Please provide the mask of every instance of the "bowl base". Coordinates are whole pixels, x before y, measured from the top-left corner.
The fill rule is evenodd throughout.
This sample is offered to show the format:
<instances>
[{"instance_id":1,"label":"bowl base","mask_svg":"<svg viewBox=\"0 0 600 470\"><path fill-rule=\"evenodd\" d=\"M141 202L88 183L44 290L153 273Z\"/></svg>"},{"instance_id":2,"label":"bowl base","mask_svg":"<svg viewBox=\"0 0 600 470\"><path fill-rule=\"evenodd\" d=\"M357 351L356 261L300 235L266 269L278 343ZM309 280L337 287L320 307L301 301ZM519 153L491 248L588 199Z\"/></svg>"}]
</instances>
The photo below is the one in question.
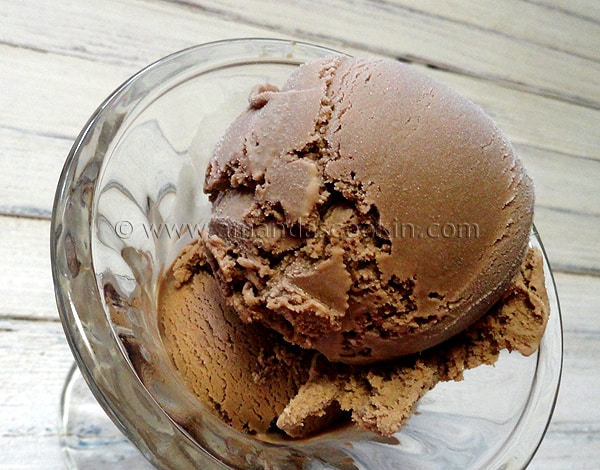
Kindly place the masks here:
<instances>
[{"instance_id":1,"label":"bowl base","mask_svg":"<svg viewBox=\"0 0 600 470\"><path fill-rule=\"evenodd\" d=\"M87 469L92 468L99 470L128 470L132 469L149 470L155 469L139 451L120 431L110 419L98 403L89 389L77 366L73 364L66 379L61 398L59 422L59 443L64 456L66 467L71 470Z\"/></svg>"}]
</instances>

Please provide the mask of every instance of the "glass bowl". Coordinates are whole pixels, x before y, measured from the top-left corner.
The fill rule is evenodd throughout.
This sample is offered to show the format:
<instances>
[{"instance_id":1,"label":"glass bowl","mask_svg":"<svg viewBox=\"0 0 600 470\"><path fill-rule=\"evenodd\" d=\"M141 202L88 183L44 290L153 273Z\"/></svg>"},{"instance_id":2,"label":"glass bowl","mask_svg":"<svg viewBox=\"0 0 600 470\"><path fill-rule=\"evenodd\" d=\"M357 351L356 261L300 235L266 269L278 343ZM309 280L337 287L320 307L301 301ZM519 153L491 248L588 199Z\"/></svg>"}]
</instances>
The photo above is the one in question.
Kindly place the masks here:
<instances>
[{"instance_id":1,"label":"glass bowl","mask_svg":"<svg viewBox=\"0 0 600 470\"><path fill-rule=\"evenodd\" d=\"M303 441L267 442L235 431L191 398L178 383L160 340L156 315L157 282L179 252L206 223L211 208L202 190L203 173L213 146L231 120L245 107L249 90L258 83L282 84L296 65L335 52L318 46L274 39L240 39L205 44L173 54L152 64L128 80L99 107L77 139L69 155L58 185L53 214L51 240L52 266L59 314L82 377L108 416L154 466L167 469L212 468L396 469L400 468L459 469L522 468L530 461L543 437L555 404L562 363L562 340L560 312L552 276L545 258L546 281L551 304L549 323L538 352L529 357L504 352L495 366L481 366L465 373L465 381L439 384L420 401L417 411L402 430L388 440L345 428ZM530 243L541 248L539 236L534 230Z\"/></svg>"}]
</instances>

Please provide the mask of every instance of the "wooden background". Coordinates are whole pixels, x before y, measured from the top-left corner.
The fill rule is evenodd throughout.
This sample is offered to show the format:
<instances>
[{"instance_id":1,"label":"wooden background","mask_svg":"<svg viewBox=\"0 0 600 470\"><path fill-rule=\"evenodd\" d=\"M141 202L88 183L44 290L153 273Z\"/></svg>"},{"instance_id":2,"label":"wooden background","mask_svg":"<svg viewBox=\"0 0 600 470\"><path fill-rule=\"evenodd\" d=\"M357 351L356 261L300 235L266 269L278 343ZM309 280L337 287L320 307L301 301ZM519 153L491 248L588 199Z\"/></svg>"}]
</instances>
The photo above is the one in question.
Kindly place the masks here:
<instances>
[{"instance_id":1,"label":"wooden background","mask_svg":"<svg viewBox=\"0 0 600 470\"><path fill-rule=\"evenodd\" d=\"M268 37L293 38L328 46L356 55L380 55L408 60L482 105L513 140L538 188L535 221L544 242L555 274L563 313L565 348L563 380L554 419L531 469L600 469L600 301L600 0L294 0L282 1L190 0L176 1L154 0L0 0L0 264L0 469L60 469L64 466L58 443L59 395L72 360L56 311L50 272L49 235L53 196L61 168L74 139L95 108L112 90L137 70L171 52L203 42L236 37Z\"/></svg>"}]
</instances>

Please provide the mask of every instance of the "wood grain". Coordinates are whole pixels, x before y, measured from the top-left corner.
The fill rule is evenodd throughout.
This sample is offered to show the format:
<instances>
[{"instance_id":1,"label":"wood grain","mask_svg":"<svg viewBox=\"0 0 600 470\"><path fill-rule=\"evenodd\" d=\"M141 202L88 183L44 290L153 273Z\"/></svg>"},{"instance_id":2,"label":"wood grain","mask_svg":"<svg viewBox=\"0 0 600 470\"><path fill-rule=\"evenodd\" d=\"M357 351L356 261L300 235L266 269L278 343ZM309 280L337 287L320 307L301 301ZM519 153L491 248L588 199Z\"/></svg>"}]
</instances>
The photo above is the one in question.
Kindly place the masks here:
<instances>
[{"instance_id":1,"label":"wood grain","mask_svg":"<svg viewBox=\"0 0 600 470\"><path fill-rule=\"evenodd\" d=\"M562 381L554 415L546 436L530 468L537 470L562 470L566 468L597 470L600 441L600 395L598 391L597 376L600 354L600 325L597 320L597 308L589 309L593 305L599 305L600 278L594 277L560 274L555 275L561 303L564 329L564 359Z\"/></svg>"},{"instance_id":2,"label":"wood grain","mask_svg":"<svg viewBox=\"0 0 600 470\"><path fill-rule=\"evenodd\" d=\"M54 320L58 319L53 291L50 264L50 222L46 220L0 216L0 258L5 269L0 270L0 317Z\"/></svg>"},{"instance_id":3,"label":"wood grain","mask_svg":"<svg viewBox=\"0 0 600 470\"><path fill-rule=\"evenodd\" d=\"M600 58L600 50L594 46L594 38L600 36L600 11L596 17L587 18L570 11L539 3L514 0L422 0L417 3L410 0L388 0L392 3L407 9L414 9L432 16L439 16L447 20L483 30L496 32L510 38L565 52L571 55L587 58L597 62ZM585 13L590 14L589 2ZM572 34L575 30L579 34Z\"/></svg>"},{"instance_id":4,"label":"wood grain","mask_svg":"<svg viewBox=\"0 0 600 470\"><path fill-rule=\"evenodd\" d=\"M449 85L484 108L493 118L515 144L525 144L567 154L580 156L600 160L600 133L598 124L600 120L600 110L551 99L546 97L505 87L486 81L460 75L431 71L432 75Z\"/></svg>"},{"instance_id":5,"label":"wood grain","mask_svg":"<svg viewBox=\"0 0 600 470\"><path fill-rule=\"evenodd\" d=\"M359 1L350 3L342 0L333 0L325 3L314 0L295 0L286 2L286 8L274 8L269 0L238 2L234 0L185 0L185 4L193 4L225 17L250 24L263 26L285 34L300 34L313 41L338 41L344 45L365 48L377 53L395 57L401 57L493 81L506 83L513 87L521 88L598 108L600 103L600 62L557 49L555 43L541 44L525 40L506 33L501 22L494 29L477 26L471 22L450 20L452 10L457 11L454 2L437 2L434 12L420 6L420 2L405 2L410 9L392 1ZM559 11L549 10L545 13L532 3L523 14L522 20L534 25L542 18L558 18L552 21L565 21ZM496 20L498 11L497 3L503 4L499 11L510 11L511 1L494 2L494 8L481 8L482 22L490 24ZM570 17L571 22L583 23L594 32L597 25ZM598 35L592 37L590 47L597 51L600 40ZM577 70L580 80L572 80L572 70ZM468 11L468 2L463 8Z\"/></svg>"},{"instance_id":6,"label":"wood grain","mask_svg":"<svg viewBox=\"0 0 600 470\"><path fill-rule=\"evenodd\" d=\"M32 0L21 0L17 2L3 1L3 14L10 18L0 30L0 42L24 49L29 49L71 56L94 61L106 62L132 69L131 72L175 51L197 44L236 37L250 37L265 36L266 30L207 13L201 9L166 1L139 0L135 1L103 0L101 6L90 0L76 1L56 0L51 3Z\"/></svg>"},{"instance_id":7,"label":"wood grain","mask_svg":"<svg viewBox=\"0 0 600 470\"><path fill-rule=\"evenodd\" d=\"M73 138L38 134L22 130L0 127L0 141L2 145L1 151L4 157L0 166L0 214L45 218L50 218L54 195L61 171L73 142ZM36 191L30 190L35 181Z\"/></svg>"},{"instance_id":8,"label":"wood grain","mask_svg":"<svg viewBox=\"0 0 600 470\"><path fill-rule=\"evenodd\" d=\"M0 318L0 382L2 386L0 394L0 469L63 469L64 465L58 442L59 402L65 378L73 360L62 331L61 325L57 322L12 320Z\"/></svg>"},{"instance_id":9,"label":"wood grain","mask_svg":"<svg viewBox=\"0 0 600 470\"><path fill-rule=\"evenodd\" d=\"M575 15L581 18L598 23L600 22L600 3L587 0L528 0L532 3L546 6L569 15Z\"/></svg>"}]
</instances>

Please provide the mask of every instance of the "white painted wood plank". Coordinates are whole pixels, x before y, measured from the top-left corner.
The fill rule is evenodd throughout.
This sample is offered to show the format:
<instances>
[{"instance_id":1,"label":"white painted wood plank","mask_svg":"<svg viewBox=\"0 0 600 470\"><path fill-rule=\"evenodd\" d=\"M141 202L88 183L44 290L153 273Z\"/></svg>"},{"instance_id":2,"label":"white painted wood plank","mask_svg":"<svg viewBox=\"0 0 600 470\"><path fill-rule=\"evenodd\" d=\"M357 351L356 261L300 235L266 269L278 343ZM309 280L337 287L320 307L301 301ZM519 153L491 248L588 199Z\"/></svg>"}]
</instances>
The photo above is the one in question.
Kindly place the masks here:
<instances>
[{"instance_id":1,"label":"white painted wood plank","mask_svg":"<svg viewBox=\"0 0 600 470\"><path fill-rule=\"evenodd\" d=\"M595 470L600 459L600 384L597 379L597 372L600 365L600 317L597 312L600 301L600 277L582 276L556 273L555 278L562 311L565 350L562 381L553 419L539 451L530 468L537 470L562 470L566 468Z\"/></svg>"},{"instance_id":2,"label":"white painted wood plank","mask_svg":"<svg viewBox=\"0 0 600 470\"><path fill-rule=\"evenodd\" d=\"M502 15L509 16L514 0L506 0L494 8L479 7L473 14L467 5L452 9L452 2L443 3L436 14L433 6L420 6L419 2L404 0L404 5L382 2L366 1L349 3L343 0L316 4L315 0L297 0L286 2L285 8L273 8L270 0L254 0L245 2L196 0L178 5L168 2L126 2L104 1L101 9L88 0L72 4L62 0L46 5L30 0L9 3L6 7L12 21L0 27L0 42L85 57L141 66L175 50L197 43L233 37L265 36L296 37L330 45L338 44L392 56L412 57L424 62L474 75L502 81L566 98L600 105L600 63L558 50L556 44L572 52L583 44L588 51L600 51L600 38L596 32L598 25L554 10L526 3L526 11L512 19L514 31L507 31L501 24ZM557 33L557 23L573 44L567 47L557 38L549 42ZM547 36L542 45L522 38L528 34L536 37ZM573 70L578 70L579 80L571 80ZM536 24L536 28L526 27L528 23ZM191 2L200 8L189 8Z\"/></svg>"},{"instance_id":3,"label":"white painted wood plank","mask_svg":"<svg viewBox=\"0 0 600 470\"><path fill-rule=\"evenodd\" d=\"M160 2L138 1L120 2L105 0L101 9L89 0L74 3L58 0L47 6L31 0L23 0L17 4L6 2L5 13L11 20L0 33L0 39L8 43L29 47L45 46L45 50L67 53L83 57L98 56L140 65L160 57L155 54L167 54L178 41L181 48L189 45L191 36L195 34L195 42L205 42L217 38L264 35L267 31L261 27L221 18L201 10L187 8L186 1L175 2L165 1ZM600 53L594 41L599 31L600 8L587 1L552 0L533 2L518 0L392 0L380 2L368 1L357 2L353 7L344 1L337 5L320 4L320 9L335 9L341 5L369 13L377 9L376 3L447 20L465 26L471 26L577 55L598 59ZM243 7L243 13L255 11L257 16L271 16L279 13L268 3L251 0L235 4L236 8ZM236 10L224 2L210 4L196 0L197 5L210 8L224 16L235 16ZM303 4L287 4L280 10L288 26L295 20L289 13L290 8L301 8ZM136 17L135 25L127 19L132 17ZM76 35L80 44L71 41ZM157 51L148 55L147 50ZM110 41L117 38L125 41Z\"/></svg>"},{"instance_id":4,"label":"white painted wood plank","mask_svg":"<svg viewBox=\"0 0 600 470\"><path fill-rule=\"evenodd\" d=\"M0 317L14 317L58 320L51 275L49 238L50 234L50 221L44 220L0 216L0 258L2 265L0 272Z\"/></svg>"},{"instance_id":5,"label":"white painted wood plank","mask_svg":"<svg viewBox=\"0 0 600 470\"><path fill-rule=\"evenodd\" d=\"M562 154L531 146L517 144L516 149L521 158L528 173L533 179L535 186L536 203L541 206L576 213L582 217L589 215L600 216L600 160Z\"/></svg>"},{"instance_id":6,"label":"white painted wood plank","mask_svg":"<svg viewBox=\"0 0 600 470\"><path fill-rule=\"evenodd\" d=\"M539 232L553 268L560 271L600 274L600 216L583 216L579 213L541 206L535 208L534 222Z\"/></svg>"},{"instance_id":7,"label":"white painted wood plank","mask_svg":"<svg viewBox=\"0 0 600 470\"><path fill-rule=\"evenodd\" d=\"M564 329L573 335L600 334L600 277L572 274L557 272L554 276L557 287L559 299L563 313L563 323ZM570 344L566 347L571 348ZM600 413L599 408L596 412Z\"/></svg>"},{"instance_id":8,"label":"white painted wood plank","mask_svg":"<svg viewBox=\"0 0 600 470\"><path fill-rule=\"evenodd\" d=\"M553 422L557 426L564 429L574 422L585 424L583 427L597 432L596 440L600 443L600 402L597 406L595 401L600 401L600 383L597 379L597 369L600 365L600 319L598 315L598 305L600 305L600 276L581 276L556 272L555 277L559 299L561 304L564 335L564 352L563 377Z\"/></svg>"},{"instance_id":9,"label":"white painted wood plank","mask_svg":"<svg viewBox=\"0 0 600 470\"><path fill-rule=\"evenodd\" d=\"M448 73L438 70L424 69L427 73L450 86L483 107L493 118L514 143L530 145L572 155L583 156L600 160L600 110L550 99L542 96L504 87L482 80L478 80L461 75Z\"/></svg>"},{"instance_id":10,"label":"white painted wood plank","mask_svg":"<svg viewBox=\"0 0 600 470\"><path fill-rule=\"evenodd\" d=\"M25 435L0 438L0 454L2 457L2 463L0 463L0 469L5 470L64 470L67 468L58 444L58 437L54 434L47 434L40 436L29 436Z\"/></svg>"},{"instance_id":11,"label":"white painted wood plank","mask_svg":"<svg viewBox=\"0 0 600 470\"><path fill-rule=\"evenodd\" d=\"M4 91L0 95L0 127L11 129L24 130L31 134L60 138L74 138L97 107L116 87L136 71L136 67L103 63L31 50L0 45L0 79Z\"/></svg>"},{"instance_id":12,"label":"white painted wood plank","mask_svg":"<svg viewBox=\"0 0 600 470\"><path fill-rule=\"evenodd\" d=\"M11 214L50 218L56 186L63 166L74 139L35 134L8 128L0 128L0 214Z\"/></svg>"},{"instance_id":13,"label":"white painted wood plank","mask_svg":"<svg viewBox=\"0 0 600 470\"><path fill-rule=\"evenodd\" d=\"M569 14L574 14L600 24L600 2L593 0L527 0L533 3L548 6Z\"/></svg>"},{"instance_id":14,"label":"white painted wood plank","mask_svg":"<svg viewBox=\"0 0 600 470\"><path fill-rule=\"evenodd\" d=\"M539 450L527 470L598 470L598 464L600 457L600 434L596 428L582 428L578 433L575 422L568 426L551 426Z\"/></svg>"},{"instance_id":15,"label":"white painted wood plank","mask_svg":"<svg viewBox=\"0 0 600 470\"><path fill-rule=\"evenodd\" d=\"M550 5L518 0L386 0L390 3L433 16L438 16L448 20L505 35L515 39L562 51L577 56L585 57L596 61L600 60L600 49L596 40L600 35L600 23L565 10L555 8ZM593 2L585 1L588 6Z\"/></svg>"},{"instance_id":16,"label":"white painted wood plank","mask_svg":"<svg viewBox=\"0 0 600 470\"><path fill-rule=\"evenodd\" d=\"M63 469L64 465L58 442L59 403L63 384L73 360L62 331L62 326L57 322L24 321L0 319L0 411L0 469Z\"/></svg>"},{"instance_id":17,"label":"white painted wood plank","mask_svg":"<svg viewBox=\"0 0 600 470\"><path fill-rule=\"evenodd\" d=\"M197 44L236 37L266 36L265 29L235 23L229 20L209 15L199 9L163 2L105 0L100 7L97 2L86 0L79 2L60 0L51 3L32 0L24 0L17 2L4 2L0 19L0 82L3 88L0 98L0 127L23 129L33 133L58 137L74 137L95 109L114 89L135 72L166 55Z\"/></svg>"},{"instance_id":18,"label":"white painted wood plank","mask_svg":"<svg viewBox=\"0 0 600 470\"><path fill-rule=\"evenodd\" d=\"M325 39L391 56L413 58L419 62L432 63L442 68L501 82L574 101L600 106L600 62L576 56L551 47L513 38L501 31L492 31L418 11L419 1L411 2L412 8L407 8L384 1L366 1L350 2L342 0L323 2L316 0L295 0L286 2L286 8L274 8L270 0L256 0L245 2L229 0L185 0L186 4L191 3L231 18L272 29L285 34L300 34L313 41ZM600 37L591 37L591 48L600 47ZM578 80L572 80L573 70L577 70ZM529 18L530 22L538 21L538 16ZM580 31L571 31L577 36Z\"/></svg>"},{"instance_id":19,"label":"white painted wood plank","mask_svg":"<svg viewBox=\"0 0 600 470\"><path fill-rule=\"evenodd\" d=\"M265 29L209 14L202 10L166 1L138 0L103 0L101 4L93 0L40 2L36 0L20 0L16 2L5 1L3 7L4 18L0 17L0 42L26 48L30 48L139 68L175 51L197 44L236 37L263 37L270 34Z\"/></svg>"}]
</instances>

